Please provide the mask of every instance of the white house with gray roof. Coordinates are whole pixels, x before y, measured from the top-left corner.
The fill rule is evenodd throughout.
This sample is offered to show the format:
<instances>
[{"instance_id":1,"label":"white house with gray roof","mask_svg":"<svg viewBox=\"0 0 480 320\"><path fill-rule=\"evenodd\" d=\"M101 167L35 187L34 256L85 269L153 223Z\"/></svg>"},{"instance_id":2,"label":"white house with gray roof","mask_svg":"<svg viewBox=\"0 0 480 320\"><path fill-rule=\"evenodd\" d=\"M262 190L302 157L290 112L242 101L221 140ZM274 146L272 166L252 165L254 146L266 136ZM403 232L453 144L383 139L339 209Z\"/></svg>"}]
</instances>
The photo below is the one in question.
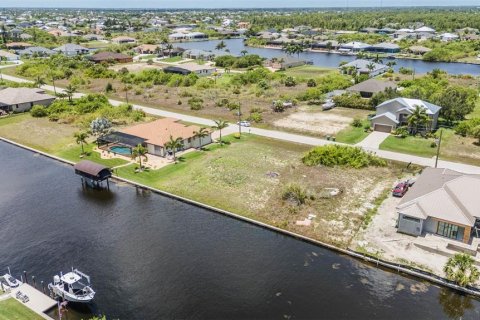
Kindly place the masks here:
<instances>
[{"instance_id":1,"label":"white house with gray roof","mask_svg":"<svg viewBox=\"0 0 480 320\"><path fill-rule=\"evenodd\" d=\"M480 175L464 174L449 169L431 168L425 168L411 189L405 194L396 209L398 214L398 232L409 234L415 236L420 236L428 233L468 243L472 235L478 237L480 233L480 199L479 195L480 187Z\"/></svg>"},{"instance_id":2,"label":"white house with gray roof","mask_svg":"<svg viewBox=\"0 0 480 320\"><path fill-rule=\"evenodd\" d=\"M441 107L425 101L417 99L399 98L395 98L384 102L377 106L376 107L376 115L370 119L372 126L375 131L390 132L399 126L407 125L408 117L413 113L417 106L424 109L431 120L427 124L426 128L420 130L423 131L430 131L436 128L439 114Z\"/></svg>"},{"instance_id":3,"label":"white house with gray roof","mask_svg":"<svg viewBox=\"0 0 480 320\"><path fill-rule=\"evenodd\" d=\"M49 106L55 99L55 97L45 93L44 89L34 88L7 88L0 91L0 110L11 112L24 112L30 110L32 106L37 105Z\"/></svg>"},{"instance_id":4,"label":"white house with gray roof","mask_svg":"<svg viewBox=\"0 0 480 320\"><path fill-rule=\"evenodd\" d=\"M66 44L61 46L54 49L53 50L53 51L64 54L66 56L74 56L79 55L86 54L90 52L90 49L87 48L76 44L68 43Z\"/></svg>"},{"instance_id":5,"label":"white house with gray roof","mask_svg":"<svg viewBox=\"0 0 480 320\"><path fill-rule=\"evenodd\" d=\"M358 59L344 65L338 68L345 73L349 73L349 69L355 69L358 74L368 74L370 78L385 72L390 68L386 65L380 64L375 62L363 59Z\"/></svg>"}]
</instances>

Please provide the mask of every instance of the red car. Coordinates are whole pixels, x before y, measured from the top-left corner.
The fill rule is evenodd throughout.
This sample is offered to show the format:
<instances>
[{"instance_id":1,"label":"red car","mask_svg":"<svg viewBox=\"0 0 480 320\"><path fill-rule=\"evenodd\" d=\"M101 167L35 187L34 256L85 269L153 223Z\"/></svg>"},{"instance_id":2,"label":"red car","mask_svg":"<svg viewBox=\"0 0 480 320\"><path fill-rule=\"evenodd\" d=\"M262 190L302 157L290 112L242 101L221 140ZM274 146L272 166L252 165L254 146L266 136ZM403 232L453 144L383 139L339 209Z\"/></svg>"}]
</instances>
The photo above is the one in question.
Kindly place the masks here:
<instances>
[{"instance_id":1,"label":"red car","mask_svg":"<svg viewBox=\"0 0 480 320\"><path fill-rule=\"evenodd\" d=\"M392 192L392 195L396 197L403 197L408 190L409 186L409 183L407 182L399 182L395 187Z\"/></svg>"}]
</instances>

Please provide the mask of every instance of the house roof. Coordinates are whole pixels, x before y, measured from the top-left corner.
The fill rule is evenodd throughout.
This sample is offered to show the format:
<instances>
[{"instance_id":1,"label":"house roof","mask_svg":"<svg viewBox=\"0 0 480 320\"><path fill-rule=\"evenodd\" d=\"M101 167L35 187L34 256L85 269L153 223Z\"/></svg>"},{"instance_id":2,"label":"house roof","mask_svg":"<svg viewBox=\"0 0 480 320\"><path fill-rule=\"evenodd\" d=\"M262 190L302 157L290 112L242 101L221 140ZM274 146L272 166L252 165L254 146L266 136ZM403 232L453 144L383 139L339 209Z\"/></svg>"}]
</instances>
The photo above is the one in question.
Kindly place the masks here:
<instances>
[{"instance_id":1,"label":"house roof","mask_svg":"<svg viewBox=\"0 0 480 320\"><path fill-rule=\"evenodd\" d=\"M33 46L29 43L23 42L10 42L12 43L7 43L6 46L8 48L23 47L27 48L25 47L29 47Z\"/></svg>"},{"instance_id":2,"label":"house roof","mask_svg":"<svg viewBox=\"0 0 480 320\"><path fill-rule=\"evenodd\" d=\"M0 105L12 105L31 102L42 101L51 99L55 99L55 97L47 94L42 89L34 88L7 88L0 91Z\"/></svg>"},{"instance_id":3,"label":"house roof","mask_svg":"<svg viewBox=\"0 0 480 320\"><path fill-rule=\"evenodd\" d=\"M344 48L359 49L363 49L371 47L372 46L366 43L355 41L351 41L353 42L344 43L346 44L341 44L341 47Z\"/></svg>"},{"instance_id":4,"label":"house roof","mask_svg":"<svg viewBox=\"0 0 480 320\"><path fill-rule=\"evenodd\" d=\"M1 50L0 51L0 57L9 57L13 58L18 57L18 55L7 51Z\"/></svg>"},{"instance_id":5,"label":"house roof","mask_svg":"<svg viewBox=\"0 0 480 320\"><path fill-rule=\"evenodd\" d=\"M441 107L425 101L418 99L400 98L396 98L394 99L388 100L384 102L377 106L375 107L378 108L391 103L395 101L402 105L409 110L414 111L416 106L420 106L422 108L426 110L426 113L432 115L437 113L440 111Z\"/></svg>"},{"instance_id":6,"label":"house roof","mask_svg":"<svg viewBox=\"0 0 480 320\"><path fill-rule=\"evenodd\" d=\"M81 172L95 177L99 176L101 172L105 170L109 172L110 172L109 168L105 166L99 164L88 160L82 160L74 165L74 169Z\"/></svg>"},{"instance_id":7,"label":"house roof","mask_svg":"<svg viewBox=\"0 0 480 320\"><path fill-rule=\"evenodd\" d=\"M420 46L413 46L409 47L409 50L413 52L421 52L425 53L431 51L431 49L426 47Z\"/></svg>"},{"instance_id":8,"label":"house roof","mask_svg":"<svg viewBox=\"0 0 480 320\"><path fill-rule=\"evenodd\" d=\"M193 137L196 134L193 132L200 130L200 127L193 125L188 126L178 122L179 120L171 118L163 118L150 122L141 124L124 129L120 131L125 133L145 139L145 142L155 145L164 146L170 139L170 137L177 138L179 137L185 139Z\"/></svg>"},{"instance_id":9,"label":"house roof","mask_svg":"<svg viewBox=\"0 0 480 320\"><path fill-rule=\"evenodd\" d=\"M136 41L136 39L131 37L125 36L119 36L111 39L113 40L111 41Z\"/></svg>"},{"instance_id":10,"label":"house roof","mask_svg":"<svg viewBox=\"0 0 480 320\"><path fill-rule=\"evenodd\" d=\"M87 48L76 44L68 43L54 49L52 50L57 51L64 52L83 51L89 51L89 49Z\"/></svg>"},{"instance_id":11,"label":"house roof","mask_svg":"<svg viewBox=\"0 0 480 320\"><path fill-rule=\"evenodd\" d=\"M407 192L398 205L397 210L402 213L424 219L428 217L432 217L464 225L470 226L475 223L475 218L480 218L480 197L478 197L478 190L480 190L480 175L464 174L452 170L433 168L425 168L413 187Z\"/></svg>"},{"instance_id":12,"label":"house roof","mask_svg":"<svg viewBox=\"0 0 480 320\"><path fill-rule=\"evenodd\" d=\"M49 55L55 53L54 51L44 47L30 47L23 50L20 50L18 53L22 55L25 54L32 54L36 53Z\"/></svg>"},{"instance_id":13,"label":"house roof","mask_svg":"<svg viewBox=\"0 0 480 320\"><path fill-rule=\"evenodd\" d=\"M394 114L390 112L386 112L375 116L371 118L371 120L378 119L384 117L388 118L389 119L395 123L398 124L399 122Z\"/></svg>"},{"instance_id":14,"label":"house roof","mask_svg":"<svg viewBox=\"0 0 480 320\"><path fill-rule=\"evenodd\" d=\"M181 71L194 72L204 70L213 70L216 68L206 65L202 65L195 63L183 63L185 64L180 64L172 66L168 66L164 68L164 70Z\"/></svg>"},{"instance_id":15,"label":"house roof","mask_svg":"<svg viewBox=\"0 0 480 320\"><path fill-rule=\"evenodd\" d=\"M357 59L342 66L341 68L344 67L355 67L357 70L367 72L374 72L383 69L387 68L387 66L382 64L372 62L372 61L361 59ZM367 66L369 65L372 64L374 68L370 71Z\"/></svg>"},{"instance_id":16,"label":"house roof","mask_svg":"<svg viewBox=\"0 0 480 320\"><path fill-rule=\"evenodd\" d=\"M435 32L435 29L425 26L415 29L415 32Z\"/></svg>"},{"instance_id":17,"label":"house roof","mask_svg":"<svg viewBox=\"0 0 480 320\"><path fill-rule=\"evenodd\" d=\"M365 92L376 93L385 91L388 88L396 89L397 87L398 86L394 83L396 82L389 81L385 81L374 79L368 79L348 88L347 87L347 91L360 92Z\"/></svg>"},{"instance_id":18,"label":"house roof","mask_svg":"<svg viewBox=\"0 0 480 320\"><path fill-rule=\"evenodd\" d=\"M400 46L396 44L388 42L381 42L383 43L378 43L373 45L372 47L374 48L387 49L400 49Z\"/></svg>"}]
</instances>

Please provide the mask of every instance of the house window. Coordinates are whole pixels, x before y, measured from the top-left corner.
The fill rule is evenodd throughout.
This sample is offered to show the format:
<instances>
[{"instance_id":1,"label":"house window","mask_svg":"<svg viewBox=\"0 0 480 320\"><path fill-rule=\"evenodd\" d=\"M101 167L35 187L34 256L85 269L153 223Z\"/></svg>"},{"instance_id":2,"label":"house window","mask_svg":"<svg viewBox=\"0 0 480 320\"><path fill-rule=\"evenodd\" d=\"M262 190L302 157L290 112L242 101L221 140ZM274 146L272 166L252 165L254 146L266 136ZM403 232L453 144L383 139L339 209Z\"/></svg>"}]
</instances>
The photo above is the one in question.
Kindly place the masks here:
<instances>
[{"instance_id":1,"label":"house window","mask_svg":"<svg viewBox=\"0 0 480 320\"><path fill-rule=\"evenodd\" d=\"M459 240L463 239L464 229L465 228L445 222L439 221L437 227L437 234L445 237L453 239Z\"/></svg>"},{"instance_id":2,"label":"house window","mask_svg":"<svg viewBox=\"0 0 480 320\"><path fill-rule=\"evenodd\" d=\"M403 215L402 219L405 220L411 221L416 223L420 223L420 219L404 215Z\"/></svg>"}]
</instances>

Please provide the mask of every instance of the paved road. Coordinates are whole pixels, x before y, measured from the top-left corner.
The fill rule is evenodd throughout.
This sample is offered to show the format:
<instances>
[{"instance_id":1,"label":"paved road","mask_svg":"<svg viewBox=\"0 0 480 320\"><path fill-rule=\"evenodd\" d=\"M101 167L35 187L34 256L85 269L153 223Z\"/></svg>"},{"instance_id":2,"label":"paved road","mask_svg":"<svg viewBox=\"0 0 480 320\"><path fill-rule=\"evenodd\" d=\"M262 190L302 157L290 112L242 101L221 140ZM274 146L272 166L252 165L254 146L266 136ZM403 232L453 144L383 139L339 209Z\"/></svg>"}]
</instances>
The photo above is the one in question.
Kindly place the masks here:
<instances>
[{"instance_id":1,"label":"paved road","mask_svg":"<svg viewBox=\"0 0 480 320\"><path fill-rule=\"evenodd\" d=\"M249 132L257 135L281 140L291 142L305 144L315 146L330 144L341 144L337 142L328 141L324 139L289 133L280 131L255 128L242 128L243 132ZM426 158L417 156L394 152L379 150L375 143L365 145L358 145L365 150L370 151L386 159L426 166L434 166L435 162L435 158ZM143 110L145 113L157 116L177 118L184 121L201 124L207 126L214 126L213 120L203 118L144 106L134 104L133 109ZM447 161L439 160L438 165L439 168L446 168L466 173L480 174L480 167L471 165ZM7 75L3 75L4 79L17 82L33 82L31 81ZM238 126L231 125L222 131L222 134L228 134L238 131ZM110 103L116 106L122 103L121 101L110 99ZM53 91L53 86L47 85L41 87L46 90ZM378 138L374 136L373 138L365 138L378 142ZM74 97L79 97L84 94L78 92ZM57 87L56 92L61 92L64 90Z\"/></svg>"}]
</instances>

